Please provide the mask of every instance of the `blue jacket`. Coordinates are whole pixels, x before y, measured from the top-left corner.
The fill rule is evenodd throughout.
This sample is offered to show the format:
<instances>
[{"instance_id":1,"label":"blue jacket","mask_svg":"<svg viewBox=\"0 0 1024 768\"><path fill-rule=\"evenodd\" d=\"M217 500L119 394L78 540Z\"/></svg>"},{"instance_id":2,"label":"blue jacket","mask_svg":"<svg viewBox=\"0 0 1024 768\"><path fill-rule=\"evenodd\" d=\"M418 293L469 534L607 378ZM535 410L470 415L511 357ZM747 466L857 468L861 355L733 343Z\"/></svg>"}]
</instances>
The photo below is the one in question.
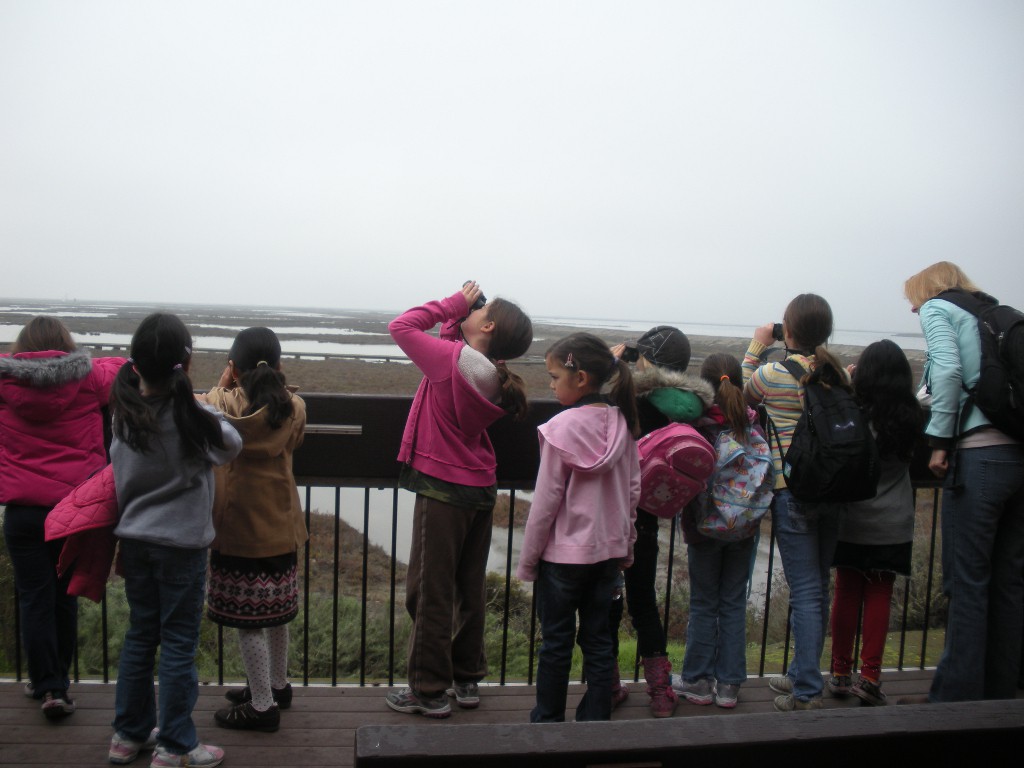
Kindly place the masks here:
<instances>
[{"instance_id":1,"label":"blue jacket","mask_svg":"<svg viewBox=\"0 0 1024 768\"><path fill-rule=\"evenodd\" d=\"M981 345L976 316L947 301L936 298L926 302L920 307L919 315L928 350L928 356L924 372L924 378L932 397L931 416L925 431L931 445L937 448L952 448L957 438L972 430L991 425L979 408L970 408L963 423L957 424L968 396L967 390L976 384L980 376Z\"/></svg>"}]
</instances>

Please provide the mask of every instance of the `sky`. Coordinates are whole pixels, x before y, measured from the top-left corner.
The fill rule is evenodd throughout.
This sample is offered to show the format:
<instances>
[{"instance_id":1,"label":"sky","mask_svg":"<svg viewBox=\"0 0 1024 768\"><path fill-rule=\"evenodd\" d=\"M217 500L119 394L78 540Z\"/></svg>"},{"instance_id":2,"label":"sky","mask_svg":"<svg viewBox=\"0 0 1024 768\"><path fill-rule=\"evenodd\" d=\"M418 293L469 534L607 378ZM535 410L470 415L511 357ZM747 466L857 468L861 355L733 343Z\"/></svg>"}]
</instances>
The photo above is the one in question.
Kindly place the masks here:
<instances>
[{"instance_id":1,"label":"sky","mask_svg":"<svg viewBox=\"0 0 1024 768\"><path fill-rule=\"evenodd\" d=\"M2 297L399 310L450 294L471 277L490 295L514 299L533 315L761 325L779 319L790 297L810 291L829 299L839 328L914 332L919 326L901 292L904 279L937 260L952 260L1003 302L1024 307L1024 8L1018 0L756 0L435 2L429 0L176 2L3 0L0 4L0 289Z\"/></svg>"}]
</instances>

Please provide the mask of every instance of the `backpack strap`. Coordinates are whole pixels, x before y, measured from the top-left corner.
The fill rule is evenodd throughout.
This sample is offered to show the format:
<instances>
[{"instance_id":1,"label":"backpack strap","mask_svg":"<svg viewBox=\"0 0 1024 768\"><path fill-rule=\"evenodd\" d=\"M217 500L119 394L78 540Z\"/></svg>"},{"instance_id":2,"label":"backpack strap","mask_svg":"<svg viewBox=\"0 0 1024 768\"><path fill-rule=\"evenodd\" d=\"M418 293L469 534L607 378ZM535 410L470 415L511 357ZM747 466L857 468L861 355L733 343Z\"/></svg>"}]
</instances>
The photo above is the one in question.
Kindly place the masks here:
<instances>
[{"instance_id":1,"label":"backpack strap","mask_svg":"<svg viewBox=\"0 0 1024 768\"><path fill-rule=\"evenodd\" d=\"M808 371L796 361L788 358L779 362L799 383L802 383L803 376L807 375Z\"/></svg>"}]
</instances>

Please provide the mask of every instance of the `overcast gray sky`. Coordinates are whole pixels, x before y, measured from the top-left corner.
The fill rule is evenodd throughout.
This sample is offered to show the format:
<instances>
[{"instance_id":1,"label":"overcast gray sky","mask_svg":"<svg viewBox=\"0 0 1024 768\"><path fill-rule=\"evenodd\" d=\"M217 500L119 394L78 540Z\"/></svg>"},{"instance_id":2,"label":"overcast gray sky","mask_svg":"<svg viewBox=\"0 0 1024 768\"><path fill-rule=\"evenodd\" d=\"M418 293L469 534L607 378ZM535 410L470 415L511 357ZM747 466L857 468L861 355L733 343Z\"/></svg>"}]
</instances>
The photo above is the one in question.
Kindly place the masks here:
<instances>
[{"instance_id":1,"label":"overcast gray sky","mask_svg":"<svg viewBox=\"0 0 1024 768\"><path fill-rule=\"evenodd\" d=\"M404 310L477 278L487 294L515 298L532 314L757 324L778 318L792 295L811 290L828 298L842 329L917 330L902 294L903 279L936 260L951 259L1002 301L1024 307L1024 7L1018 0L600 1L134 2L6 0L0 4L0 249L4 263L1 296Z\"/></svg>"}]
</instances>

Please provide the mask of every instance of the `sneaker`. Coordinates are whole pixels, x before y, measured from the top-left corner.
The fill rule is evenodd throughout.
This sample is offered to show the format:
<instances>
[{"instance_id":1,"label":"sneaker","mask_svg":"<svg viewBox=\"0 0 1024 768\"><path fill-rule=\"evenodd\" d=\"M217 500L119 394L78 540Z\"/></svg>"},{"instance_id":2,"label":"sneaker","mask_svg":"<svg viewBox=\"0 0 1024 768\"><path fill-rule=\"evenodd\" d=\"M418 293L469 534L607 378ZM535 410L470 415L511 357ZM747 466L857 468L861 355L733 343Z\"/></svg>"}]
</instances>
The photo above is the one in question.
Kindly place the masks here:
<instances>
[{"instance_id":1,"label":"sneaker","mask_svg":"<svg viewBox=\"0 0 1024 768\"><path fill-rule=\"evenodd\" d=\"M735 708L738 702L738 696L740 685L736 684L721 684L716 682L714 690L714 702L718 707L728 709Z\"/></svg>"},{"instance_id":2,"label":"sneaker","mask_svg":"<svg viewBox=\"0 0 1024 768\"><path fill-rule=\"evenodd\" d=\"M771 690L781 694L791 694L793 690L792 680L788 676L782 675L784 676L774 676L769 679L769 686Z\"/></svg>"},{"instance_id":3,"label":"sneaker","mask_svg":"<svg viewBox=\"0 0 1024 768\"><path fill-rule=\"evenodd\" d=\"M220 765L224 758L224 751L218 747L200 744L188 753L184 754L175 754L171 753L161 746L157 746L149 768L171 768L182 766L193 768L214 768Z\"/></svg>"},{"instance_id":4,"label":"sneaker","mask_svg":"<svg viewBox=\"0 0 1024 768\"><path fill-rule=\"evenodd\" d=\"M820 696L812 697L806 701L802 701L791 694L777 696L774 701L775 709L781 712L785 712L811 710L822 709L822 701Z\"/></svg>"},{"instance_id":5,"label":"sneaker","mask_svg":"<svg viewBox=\"0 0 1024 768\"><path fill-rule=\"evenodd\" d=\"M433 699L422 697L408 687L401 690L388 693L386 697L386 703L392 709L399 712L415 714L421 714L427 717L436 718L446 718L450 716L451 710L447 696L441 696Z\"/></svg>"},{"instance_id":6,"label":"sneaker","mask_svg":"<svg viewBox=\"0 0 1024 768\"><path fill-rule=\"evenodd\" d=\"M217 711L214 716L217 724L225 728L243 730L253 730L267 732L275 732L279 729L280 721L279 707L275 704L265 711L261 712L254 707L251 701Z\"/></svg>"},{"instance_id":7,"label":"sneaker","mask_svg":"<svg viewBox=\"0 0 1024 768\"><path fill-rule=\"evenodd\" d=\"M116 732L111 740L108 756L110 763L121 765L130 763L136 759L142 750L152 751L156 746L159 729L154 728L145 741L136 741L129 738L120 732Z\"/></svg>"},{"instance_id":8,"label":"sneaker","mask_svg":"<svg viewBox=\"0 0 1024 768\"><path fill-rule=\"evenodd\" d=\"M880 684L862 677L850 688L850 693L859 698L863 702L869 705L876 706L883 706L887 704L886 695L882 692Z\"/></svg>"},{"instance_id":9,"label":"sneaker","mask_svg":"<svg viewBox=\"0 0 1024 768\"><path fill-rule=\"evenodd\" d=\"M284 710L289 709L292 703L293 693L291 684L287 683L284 688L278 689L272 688L273 701L277 704L280 710ZM243 704L252 700L251 688L247 686L243 688L230 689L225 692L225 698L233 704Z\"/></svg>"},{"instance_id":10,"label":"sneaker","mask_svg":"<svg viewBox=\"0 0 1024 768\"><path fill-rule=\"evenodd\" d=\"M66 691L56 690L48 691L43 694L41 708L43 713L48 719L55 720L63 718L72 714L75 710L75 703L68 695Z\"/></svg>"},{"instance_id":11,"label":"sneaker","mask_svg":"<svg viewBox=\"0 0 1024 768\"><path fill-rule=\"evenodd\" d=\"M710 705L714 697L714 693L711 679L704 678L691 682L679 677L672 684L672 689L677 695L682 697L692 704L701 705Z\"/></svg>"},{"instance_id":12,"label":"sneaker","mask_svg":"<svg viewBox=\"0 0 1024 768\"><path fill-rule=\"evenodd\" d=\"M478 707L480 702L478 685L476 682L460 683L455 682L453 686L446 691L447 695L456 699L458 706L464 709L473 709Z\"/></svg>"},{"instance_id":13,"label":"sneaker","mask_svg":"<svg viewBox=\"0 0 1024 768\"><path fill-rule=\"evenodd\" d=\"M840 697L847 697L851 692L851 675L832 675L826 683L827 688L833 696Z\"/></svg>"},{"instance_id":14,"label":"sneaker","mask_svg":"<svg viewBox=\"0 0 1024 768\"><path fill-rule=\"evenodd\" d=\"M33 684L30 682L25 682L23 692L26 698L35 698L35 690Z\"/></svg>"}]
</instances>

